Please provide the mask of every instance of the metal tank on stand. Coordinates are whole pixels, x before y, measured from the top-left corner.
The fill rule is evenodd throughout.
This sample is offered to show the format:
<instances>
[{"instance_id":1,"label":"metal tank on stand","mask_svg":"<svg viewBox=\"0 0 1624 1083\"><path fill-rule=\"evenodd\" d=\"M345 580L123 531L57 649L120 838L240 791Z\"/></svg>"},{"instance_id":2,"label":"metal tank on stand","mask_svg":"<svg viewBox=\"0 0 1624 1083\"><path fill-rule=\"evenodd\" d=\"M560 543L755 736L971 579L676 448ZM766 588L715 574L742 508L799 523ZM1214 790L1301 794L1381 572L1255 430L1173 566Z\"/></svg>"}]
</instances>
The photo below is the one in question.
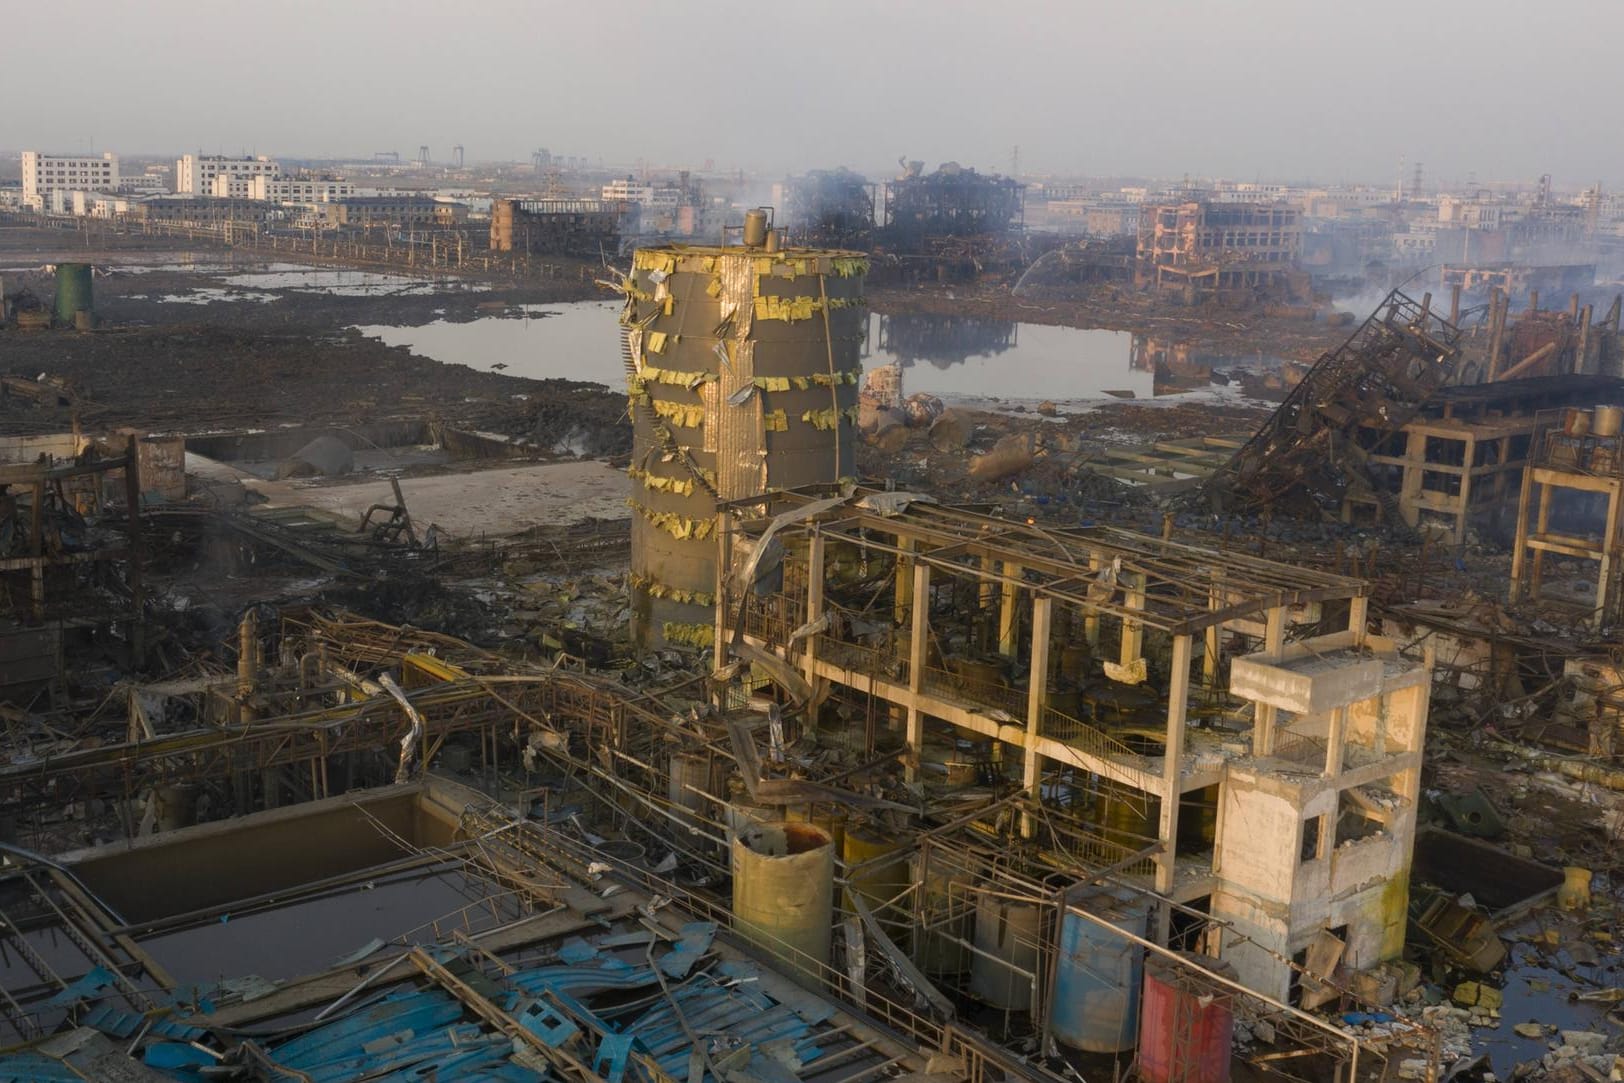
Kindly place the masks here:
<instances>
[{"instance_id":1,"label":"metal tank on stand","mask_svg":"<svg viewBox=\"0 0 1624 1083\"><path fill-rule=\"evenodd\" d=\"M869 263L859 252L779 247L763 210L747 214L742 245L653 247L635 252L622 317L634 438L631 465L633 638L644 650L669 643L703 647L711 644L717 576L717 504L856 475L854 441L865 314L863 284Z\"/></svg>"}]
</instances>

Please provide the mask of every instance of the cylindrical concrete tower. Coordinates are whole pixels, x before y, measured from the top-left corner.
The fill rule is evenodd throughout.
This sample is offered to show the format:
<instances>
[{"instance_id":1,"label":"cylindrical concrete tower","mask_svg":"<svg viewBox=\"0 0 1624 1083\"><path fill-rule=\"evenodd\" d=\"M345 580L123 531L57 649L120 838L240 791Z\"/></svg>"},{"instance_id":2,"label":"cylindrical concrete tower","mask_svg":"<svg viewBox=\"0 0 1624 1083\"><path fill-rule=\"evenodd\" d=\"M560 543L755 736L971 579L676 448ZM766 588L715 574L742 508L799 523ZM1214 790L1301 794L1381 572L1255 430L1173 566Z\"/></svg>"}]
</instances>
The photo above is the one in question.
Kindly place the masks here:
<instances>
[{"instance_id":1,"label":"cylindrical concrete tower","mask_svg":"<svg viewBox=\"0 0 1624 1083\"><path fill-rule=\"evenodd\" d=\"M637 250L621 322L626 332L628 387L633 417L632 508L633 635L638 646L710 645L716 587L716 503L855 475L854 438L865 312L862 290L868 260L857 252L776 248L776 234L764 234L759 224L747 237L761 245L730 247L674 246Z\"/></svg>"}]
</instances>

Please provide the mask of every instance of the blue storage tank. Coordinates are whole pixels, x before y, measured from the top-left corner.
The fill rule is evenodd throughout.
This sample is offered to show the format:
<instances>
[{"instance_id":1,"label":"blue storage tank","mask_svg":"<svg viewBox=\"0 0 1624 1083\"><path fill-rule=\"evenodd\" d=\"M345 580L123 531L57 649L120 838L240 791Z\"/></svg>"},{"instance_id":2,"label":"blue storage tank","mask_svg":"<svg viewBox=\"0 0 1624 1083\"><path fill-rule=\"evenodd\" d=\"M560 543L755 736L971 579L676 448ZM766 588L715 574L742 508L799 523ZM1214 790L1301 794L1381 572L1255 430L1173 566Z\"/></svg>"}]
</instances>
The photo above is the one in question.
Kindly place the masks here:
<instances>
[{"instance_id":1,"label":"blue storage tank","mask_svg":"<svg viewBox=\"0 0 1624 1083\"><path fill-rule=\"evenodd\" d=\"M1138 1014L1144 962L1144 947L1075 913L1079 908L1110 923L1112 927L1145 937L1153 901L1147 896L1119 888L1087 888L1069 898L1061 926L1053 995L1050 1004L1050 1027L1057 1042L1088 1052L1114 1053L1134 1048L1138 1035Z\"/></svg>"}]
</instances>

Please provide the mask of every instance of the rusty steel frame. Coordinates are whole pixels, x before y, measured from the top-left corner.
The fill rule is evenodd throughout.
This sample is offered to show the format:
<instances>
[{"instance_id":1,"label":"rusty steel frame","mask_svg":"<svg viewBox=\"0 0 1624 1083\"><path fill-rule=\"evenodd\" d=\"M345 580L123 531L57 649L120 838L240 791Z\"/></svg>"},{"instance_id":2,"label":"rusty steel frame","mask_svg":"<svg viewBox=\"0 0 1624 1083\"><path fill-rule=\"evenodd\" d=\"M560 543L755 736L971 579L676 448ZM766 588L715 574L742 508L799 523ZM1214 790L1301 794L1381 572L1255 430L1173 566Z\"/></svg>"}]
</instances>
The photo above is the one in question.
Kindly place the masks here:
<instances>
[{"instance_id":1,"label":"rusty steel frame","mask_svg":"<svg viewBox=\"0 0 1624 1083\"><path fill-rule=\"evenodd\" d=\"M983 582L1009 585L1075 607L1085 613L1114 617L1173 635L1189 635L1277 608L1362 597L1370 590L1364 581L1232 552L1218 551L1106 526L1067 529L1043 527L918 501L899 514L889 515L850 503L778 531L777 538L816 534ZM810 503L816 497L808 489L754 499L757 505L768 501L771 515ZM1114 582L1101 576L1115 566Z\"/></svg>"}]
</instances>

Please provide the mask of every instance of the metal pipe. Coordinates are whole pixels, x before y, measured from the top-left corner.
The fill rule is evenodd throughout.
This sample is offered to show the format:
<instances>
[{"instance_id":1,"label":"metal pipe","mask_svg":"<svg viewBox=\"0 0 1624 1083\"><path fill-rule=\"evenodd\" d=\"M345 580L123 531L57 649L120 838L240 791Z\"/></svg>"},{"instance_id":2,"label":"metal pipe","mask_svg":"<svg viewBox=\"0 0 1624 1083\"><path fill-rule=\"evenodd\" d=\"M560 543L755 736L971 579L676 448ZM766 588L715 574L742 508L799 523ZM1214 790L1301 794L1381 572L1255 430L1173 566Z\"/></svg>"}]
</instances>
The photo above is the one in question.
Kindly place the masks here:
<instances>
[{"instance_id":1,"label":"metal pipe","mask_svg":"<svg viewBox=\"0 0 1624 1083\"><path fill-rule=\"evenodd\" d=\"M1552 341L1539 349L1498 376L1501 381L1514 379L1523 374L1536 365L1553 355L1558 350L1558 343Z\"/></svg>"}]
</instances>

